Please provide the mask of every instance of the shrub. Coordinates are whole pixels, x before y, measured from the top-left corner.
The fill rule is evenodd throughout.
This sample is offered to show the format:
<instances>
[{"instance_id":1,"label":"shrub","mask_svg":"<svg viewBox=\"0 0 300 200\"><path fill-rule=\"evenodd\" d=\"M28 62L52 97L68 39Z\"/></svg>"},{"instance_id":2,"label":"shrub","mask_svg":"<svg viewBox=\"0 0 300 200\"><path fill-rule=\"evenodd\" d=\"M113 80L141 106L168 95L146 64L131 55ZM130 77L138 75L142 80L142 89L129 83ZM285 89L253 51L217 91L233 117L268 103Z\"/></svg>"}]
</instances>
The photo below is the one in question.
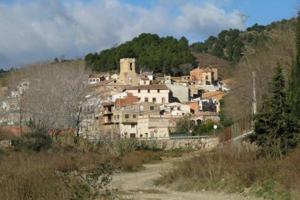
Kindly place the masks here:
<instances>
[{"instance_id":1,"label":"shrub","mask_svg":"<svg viewBox=\"0 0 300 200\"><path fill-rule=\"evenodd\" d=\"M33 133L26 134L21 137L21 138L15 140L14 139L12 143L18 150L22 149L25 149L37 151L46 150L50 148L51 148L52 142L51 138L49 135L42 133L33 132Z\"/></svg>"}]
</instances>

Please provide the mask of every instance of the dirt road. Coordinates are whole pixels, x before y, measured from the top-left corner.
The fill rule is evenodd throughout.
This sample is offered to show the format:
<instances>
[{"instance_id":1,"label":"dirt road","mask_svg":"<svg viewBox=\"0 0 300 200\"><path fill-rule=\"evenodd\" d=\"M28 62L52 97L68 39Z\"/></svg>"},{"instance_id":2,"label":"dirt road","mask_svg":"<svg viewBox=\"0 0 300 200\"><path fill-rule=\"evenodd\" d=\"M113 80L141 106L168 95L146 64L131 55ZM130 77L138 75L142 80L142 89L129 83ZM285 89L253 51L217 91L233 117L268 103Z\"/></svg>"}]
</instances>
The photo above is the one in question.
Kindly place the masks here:
<instances>
[{"instance_id":1,"label":"dirt road","mask_svg":"<svg viewBox=\"0 0 300 200\"><path fill-rule=\"evenodd\" d=\"M152 164L148 164L144 165L145 169L138 172L114 174L112 183L110 187L115 188L120 192L121 199L146 200L253 200L253 198L247 197L237 194L228 194L212 192L177 192L161 186L155 186L153 181L161 176L161 172L172 169L173 163L176 159L164 159L163 161L158 163Z\"/></svg>"}]
</instances>

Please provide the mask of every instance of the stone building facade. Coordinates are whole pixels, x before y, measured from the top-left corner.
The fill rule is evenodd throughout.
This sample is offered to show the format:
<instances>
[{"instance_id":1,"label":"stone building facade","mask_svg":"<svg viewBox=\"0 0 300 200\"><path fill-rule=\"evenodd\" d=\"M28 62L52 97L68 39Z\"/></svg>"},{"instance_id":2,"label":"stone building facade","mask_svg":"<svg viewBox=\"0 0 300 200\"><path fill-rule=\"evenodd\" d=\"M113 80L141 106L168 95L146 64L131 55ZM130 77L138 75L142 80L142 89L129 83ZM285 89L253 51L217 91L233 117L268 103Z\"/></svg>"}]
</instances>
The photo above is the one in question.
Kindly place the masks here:
<instances>
[{"instance_id":1,"label":"stone building facade","mask_svg":"<svg viewBox=\"0 0 300 200\"><path fill-rule=\"evenodd\" d=\"M120 84L129 85L138 85L139 83L139 77L137 73L136 72L136 59L134 58L124 58L120 59L120 71L119 78L118 80Z\"/></svg>"}]
</instances>

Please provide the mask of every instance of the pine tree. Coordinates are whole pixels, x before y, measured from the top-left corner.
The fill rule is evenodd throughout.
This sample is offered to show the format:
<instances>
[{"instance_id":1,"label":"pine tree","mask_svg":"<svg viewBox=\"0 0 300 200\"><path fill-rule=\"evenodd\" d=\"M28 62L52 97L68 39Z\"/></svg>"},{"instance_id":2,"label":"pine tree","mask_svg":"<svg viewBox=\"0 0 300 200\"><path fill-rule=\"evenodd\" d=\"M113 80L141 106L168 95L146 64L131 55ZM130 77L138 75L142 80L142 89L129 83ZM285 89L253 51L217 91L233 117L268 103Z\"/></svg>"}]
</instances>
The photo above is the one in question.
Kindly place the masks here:
<instances>
[{"instance_id":1,"label":"pine tree","mask_svg":"<svg viewBox=\"0 0 300 200\"><path fill-rule=\"evenodd\" d=\"M272 83L271 97L266 100L261 111L255 118L255 133L250 139L262 148L262 149L267 155L276 156L280 156L288 153L290 149L296 148L298 141L299 126L298 122L292 114L290 107L287 101L287 98L285 86L285 80L281 68L277 67L273 78Z\"/></svg>"},{"instance_id":2,"label":"pine tree","mask_svg":"<svg viewBox=\"0 0 300 200\"><path fill-rule=\"evenodd\" d=\"M295 64L293 65L290 84L290 91L291 103L293 111L293 112L298 119L300 119L300 10L299 12L296 24L296 55Z\"/></svg>"}]
</instances>

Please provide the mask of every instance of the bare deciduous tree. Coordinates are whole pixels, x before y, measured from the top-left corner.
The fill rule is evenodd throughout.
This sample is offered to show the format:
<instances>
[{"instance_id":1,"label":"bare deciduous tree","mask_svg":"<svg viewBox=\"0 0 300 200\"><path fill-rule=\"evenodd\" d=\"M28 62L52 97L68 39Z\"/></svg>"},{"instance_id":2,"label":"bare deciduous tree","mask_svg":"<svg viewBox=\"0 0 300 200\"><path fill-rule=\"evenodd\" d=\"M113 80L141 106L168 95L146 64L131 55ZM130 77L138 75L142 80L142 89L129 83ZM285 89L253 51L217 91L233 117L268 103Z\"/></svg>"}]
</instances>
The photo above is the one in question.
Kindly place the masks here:
<instances>
[{"instance_id":1,"label":"bare deciduous tree","mask_svg":"<svg viewBox=\"0 0 300 200\"><path fill-rule=\"evenodd\" d=\"M252 111L252 76L252 72L256 72L256 89L258 109L261 105L265 97L269 92L270 84L275 67L279 65L283 68L285 75L289 76L290 69L292 65L295 53L295 30L291 28L284 30L272 30L271 35L271 39L263 44L253 48L249 47L245 53L241 62L237 65L236 70L233 76L234 82L232 86L232 90L225 100L226 109L226 113L230 114L235 120L241 119L246 115L250 115Z\"/></svg>"},{"instance_id":2,"label":"bare deciduous tree","mask_svg":"<svg viewBox=\"0 0 300 200\"><path fill-rule=\"evenodd\" d=\"M26 69L27 72L26 77L30 82L29 88L22 97L22 105L23 113L36 122L38 122L49 128L75 128L78 124L78 116L80 113L81 102L83 101L87 79L87 75L85 72L84 63L78 61L74 62L43 64L37 64Z\"/></svg>"}]
</instances>

